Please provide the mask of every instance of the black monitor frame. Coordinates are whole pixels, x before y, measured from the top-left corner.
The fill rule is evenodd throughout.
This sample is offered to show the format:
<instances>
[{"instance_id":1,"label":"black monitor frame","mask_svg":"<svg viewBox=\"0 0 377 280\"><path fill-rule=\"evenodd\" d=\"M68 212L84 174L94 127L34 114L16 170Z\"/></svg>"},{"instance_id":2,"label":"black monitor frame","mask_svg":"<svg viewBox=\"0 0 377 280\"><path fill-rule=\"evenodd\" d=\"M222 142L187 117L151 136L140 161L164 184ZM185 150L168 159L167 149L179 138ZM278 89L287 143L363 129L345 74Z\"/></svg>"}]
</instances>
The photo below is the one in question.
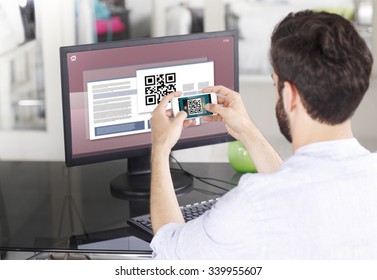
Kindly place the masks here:
<instances>
[{"instance_id":1,"label":"black monitor frame","mask_svg":"<svg viewBox=\"0 0 377 280\"><path fill-rule=\"evenodd\" d=\"M71 126L71 115L70 90L68 69L68 54L73 53L110 49L167 43L180 42L212 38L217 38L227 36L231 36L235 39L233 40L234 56L234 90L239 91L238 49L238 35L237 31L219 31L215 32L198 33L185 35L138 39L99 43L62 47L60 49L61 77L64 133L65 153L65 162L68 167L84 165L93 163L109 161L128 158L129 159L142 159L141 161L148 161L144 167L142 167L140 171L138 166L135 170L136 174L140 174L148 171L149 159L147 160L150 154L151 146L149 145L142 147L131 147L123 151L107 152L102 154L83 156L85 157L74 157L72 147L73 144ZM176 150L190 148L207 145L217 144L227 142L235 139L225 132L224 133L202 137L194 139L183 140L179 140L173 149ZM129 161L129 168L133 169Z\"/></svg>"}]
</instances>

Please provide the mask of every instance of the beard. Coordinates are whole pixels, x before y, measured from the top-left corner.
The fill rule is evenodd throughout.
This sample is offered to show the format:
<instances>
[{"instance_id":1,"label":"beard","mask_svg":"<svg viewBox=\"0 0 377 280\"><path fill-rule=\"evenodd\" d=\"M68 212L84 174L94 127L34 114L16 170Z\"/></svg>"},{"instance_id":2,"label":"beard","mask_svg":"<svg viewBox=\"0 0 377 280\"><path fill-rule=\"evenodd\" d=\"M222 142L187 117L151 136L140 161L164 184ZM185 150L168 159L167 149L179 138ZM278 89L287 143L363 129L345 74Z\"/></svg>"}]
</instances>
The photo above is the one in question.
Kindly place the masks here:
<instances>
[{"instance_id":1,"label":"beard","mask_svg":"<svg viewBox=\"0 0 377 280\"><path fill-rule=\"evenodd\" d=\"M277 102L275 110L276 114L276 116L280 130L280 131L287 140L291 143L292 143L292 138L290 126L287 115L284 109L284 106L282 98L280 96Z\"/></svg>"}]
</instances>

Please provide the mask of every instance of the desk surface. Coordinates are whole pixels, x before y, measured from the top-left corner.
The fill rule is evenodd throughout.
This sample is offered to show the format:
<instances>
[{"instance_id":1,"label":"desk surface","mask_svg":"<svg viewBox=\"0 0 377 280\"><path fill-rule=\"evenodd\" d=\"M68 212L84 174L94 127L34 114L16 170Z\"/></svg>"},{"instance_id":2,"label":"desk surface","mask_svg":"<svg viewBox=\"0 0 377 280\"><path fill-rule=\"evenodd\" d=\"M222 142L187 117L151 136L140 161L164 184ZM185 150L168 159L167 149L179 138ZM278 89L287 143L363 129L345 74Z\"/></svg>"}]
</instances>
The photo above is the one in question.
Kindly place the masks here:
<instances>
[{"instance_id":1,"label":"desk surface","mask_svg":"<svg viewBox=\"0 0 377 280\"><path fill-rule=\"evenodd\" d=\"M130 237L131 243L135 237L144 238L128 226L125 222L131 217L149 213L149 200L131 200L116 198L111 195L109 183L112 179L126 170L126 161L113 161L104 163L68 168L61 162L0 162L0 250L7 251L17 250L39 252L47 251L52 252L67 252L79 249L92 251L91 247L86 245L95 242L100 242L102 246L96 247L93 251L117 253L140 251L139 247L122 247L114 246L102 241ZM184 163L182 167L197 176L209 177L234 182L238 182L240 176L226 163ZM194 179L194 187L187 192L178 196L179 204L184 205L209 199L220 195L223 191ZM210 182L228 189L233 186L215 181Z\"/></svg>"}]
</instances>

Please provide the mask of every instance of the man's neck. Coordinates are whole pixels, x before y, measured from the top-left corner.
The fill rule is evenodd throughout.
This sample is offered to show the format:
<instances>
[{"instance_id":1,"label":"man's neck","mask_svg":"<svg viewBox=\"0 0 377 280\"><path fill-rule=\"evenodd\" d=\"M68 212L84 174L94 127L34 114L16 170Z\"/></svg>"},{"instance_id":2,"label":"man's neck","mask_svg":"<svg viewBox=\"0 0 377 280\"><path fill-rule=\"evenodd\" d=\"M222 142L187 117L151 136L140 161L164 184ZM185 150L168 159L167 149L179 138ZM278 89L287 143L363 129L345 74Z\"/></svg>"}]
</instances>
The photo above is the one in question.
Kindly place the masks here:
<instances>
[{"instance_id":1,"label":"man's neck","mask_svg":"<svg viewBox=\"0 0 377 280\"><path fill-rule=\"evenodd\" d=\"M293 141L292 144L293 151L295 151L299 148L306 145L318 142L329 141L344 139L349 139L354 137L352 132L351 121L352 120L348 120L343 123L336 125L330 125L324 124L314 121L307 122L295 125L297 126L292 130Z\"/></svg>"}]
</instances>

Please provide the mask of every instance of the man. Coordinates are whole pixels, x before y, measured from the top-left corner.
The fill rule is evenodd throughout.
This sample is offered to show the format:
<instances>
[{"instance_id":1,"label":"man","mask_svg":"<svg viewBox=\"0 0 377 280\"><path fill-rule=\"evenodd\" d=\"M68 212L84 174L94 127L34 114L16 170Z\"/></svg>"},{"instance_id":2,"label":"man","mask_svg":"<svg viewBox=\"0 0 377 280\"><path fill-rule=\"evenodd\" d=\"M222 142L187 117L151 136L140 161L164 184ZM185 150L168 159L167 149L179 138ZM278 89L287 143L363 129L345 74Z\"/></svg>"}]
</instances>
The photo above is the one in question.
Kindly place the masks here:
<instances>
[{"instance_id":1,"label":"man","mask_svg":"<svg viewBox=\"0 0 377 280\"><path fill-rule=\"evenodd\" d=\"M272 35L270 54L273 71L272 77L277 89L276 116L282 133L292 144L294 155L283 163L278 155L258 130L248 115L239 94L220 86L210 87L204 92L217 92L219 105L211 105L206 108L218 115L205 118L209 121L223 121L229 133L245 145L258 169L259 174L247 174L242 177L238 186L222 197L211 210L185 225L172 187L168 160L171 149L179 138L182 128L191 125L191 121L185 121L186 113L181 111L174 120L165 109L168 102L180 94L176 93L167 96L156 109L151 120L153 145L152 152L151 216L155 236L151 244L156 258L185 259L377 259L377 154L372 154L361 146L352 134L351 118L368 88L373 59L367 46L350 22L337 15L306 11L290 14L277 25Z\"/></svg>"}]
</instances>

